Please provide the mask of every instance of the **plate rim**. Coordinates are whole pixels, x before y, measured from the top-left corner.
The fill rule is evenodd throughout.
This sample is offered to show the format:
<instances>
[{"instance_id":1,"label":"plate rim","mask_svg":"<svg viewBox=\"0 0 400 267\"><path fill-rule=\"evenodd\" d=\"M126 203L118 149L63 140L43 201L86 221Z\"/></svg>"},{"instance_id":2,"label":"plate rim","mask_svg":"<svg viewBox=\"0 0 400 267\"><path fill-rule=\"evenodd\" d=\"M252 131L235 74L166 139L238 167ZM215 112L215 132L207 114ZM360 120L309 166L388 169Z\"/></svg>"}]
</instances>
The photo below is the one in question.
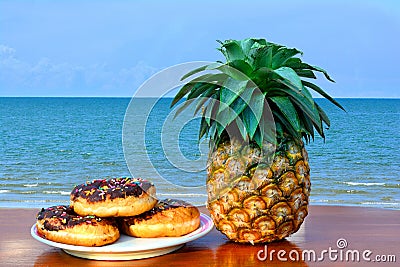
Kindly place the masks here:
<instances>
[{"instance_id":1,"label":"plate rim","mask_svg":"<svg viewBox=\"0 0 400 267\"><path fill-rule=\"evenodd\" d=\"M111 244L103 246L98 247L94 247L78 246L67 244L57 242L46 239L40 236L37 231L36 222L31 228L31 234L33 238L40 242L50 246L59 248L65 250L76 251L80 252L107 253L111 254L116 253L138 253L143 251L154 250L181 245L192 241L202 237L207 234L213 229L214 225L212 220L207 214L200 213L200 224L199 228L190 233L183 236L177 237L144 238L140 238L142 239L154 241L161 240L165 242L150 242L152 245L149 247L139 248L135 248L131 246L123 247L115 247L115 245L118 245L118 240ZM135 237L132 237L121 234L129 238L135 239Z\"/></svg>"}]
</instances>

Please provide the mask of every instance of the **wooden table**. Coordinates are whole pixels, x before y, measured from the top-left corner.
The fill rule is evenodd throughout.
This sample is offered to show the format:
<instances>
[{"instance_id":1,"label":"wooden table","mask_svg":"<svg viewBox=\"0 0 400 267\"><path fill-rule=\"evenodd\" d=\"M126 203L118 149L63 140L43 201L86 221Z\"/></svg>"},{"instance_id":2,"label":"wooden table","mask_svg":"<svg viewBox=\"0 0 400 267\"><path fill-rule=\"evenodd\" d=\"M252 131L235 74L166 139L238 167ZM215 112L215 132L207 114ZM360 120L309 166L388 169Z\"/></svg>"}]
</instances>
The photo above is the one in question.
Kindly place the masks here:
<instances>
[{"instance_id":1,"label":"wooden table","mask_svg":"<svg viewBox=\"0 0 400 267\"><path fill-rule=\"evenodd\" d=\"M131 261L97 261L78 258L69 255L59 249L47 246L33 239L30 234L30 228L35 222L36 209L0 209L0 225L1 229L0 242L0 260L1 266L183 266L187 267L200 266L320 266L367 266L400 266L400 211L369 208L326 206L311 206L309 214L300 230L295 234L286 240L265 245L243 245L230 242L220 233L214 229L204 237L188 243L182 248L169 254L153 258ZM365 250L370 250L372 254L366 255L373 260L376 255L385 255L388 261L394 254L396 262L388 263L366 262L361 258L359 262L353 262L351 254L358 249L360 257ZM328 252L324 254L324 260L319 262L314 261L312 257L312 249L316 254L316 258L320 257L322 250L328 250L331 246L332 259L329 258ZM347 248L338 249L337 241L342 238L347 241ZM340 250L343 254L343 260L334 260L335 255L340 256ZM299 261L292 261L289 256L293 258L299 255ZM347 252L350 262L344 261ZM201 212L208 213L202 206ZM279 252L282 260L278 259L277 253ZM275 251L270 260L271 250ZM302 253L306 258L301 260ZM311 260L306 257L311 254ZM336 255L333 250L337 250Z\"/></svg>"}]
</instances>

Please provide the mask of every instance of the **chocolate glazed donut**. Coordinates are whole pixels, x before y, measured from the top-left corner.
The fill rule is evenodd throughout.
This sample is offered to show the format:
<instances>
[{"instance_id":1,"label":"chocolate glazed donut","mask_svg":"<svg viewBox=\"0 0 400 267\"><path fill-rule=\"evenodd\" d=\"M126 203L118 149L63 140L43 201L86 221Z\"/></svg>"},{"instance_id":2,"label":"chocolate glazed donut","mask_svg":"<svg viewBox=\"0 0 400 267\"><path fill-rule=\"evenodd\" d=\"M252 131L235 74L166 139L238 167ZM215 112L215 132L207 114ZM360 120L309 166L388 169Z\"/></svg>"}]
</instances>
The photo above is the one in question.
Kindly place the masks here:
<instances>
[{"instance_id":1,"label":"chocolate glazed donut","mask_svg":"<svg viewBox=\"0 0 400 267\"><path fill-rule=\"evenodd\" d=\"M161 201L151 210L136 216L123 218L119 218L120 229L124 233L131 236L147 238L160 237L164 237L168 236L173 237L181 236L192 232L198 228L200 224L200 214L198 209L194 206L181 200L167 199Z\"/></svg>"},{"instance_id":2,"label":"chocolate glazed donut","mask_svg":"<svg viewBox=\"0 0 400 267\"><path fill-rule=\"evenodd\" d=\"M115 242L119 238L120 234L116 223L114 219L106 218L101 218L94 216L80 216L75 213L72 208L64 205L60 205L42 209L37 215L37 220L36 225L38 233L45 237L46 239L57 242L80 246L101 246Z\"/></svg>"},{"instance_id":3,"label":"chocolate glazed donut","mask_svg":"<svg viewBox=\"0 0 400 267\"><path fill-rule=\"evenodd\" d=\"M83 216L90 215L95 215L101 217L135 216L149 210L154 207L157 202L155 195L156 191L154 185L148 181L138 178L113 178L108 180L97 180L76 186L71 192L70 203L76 213Z\"/></svg>"}]
</instances>

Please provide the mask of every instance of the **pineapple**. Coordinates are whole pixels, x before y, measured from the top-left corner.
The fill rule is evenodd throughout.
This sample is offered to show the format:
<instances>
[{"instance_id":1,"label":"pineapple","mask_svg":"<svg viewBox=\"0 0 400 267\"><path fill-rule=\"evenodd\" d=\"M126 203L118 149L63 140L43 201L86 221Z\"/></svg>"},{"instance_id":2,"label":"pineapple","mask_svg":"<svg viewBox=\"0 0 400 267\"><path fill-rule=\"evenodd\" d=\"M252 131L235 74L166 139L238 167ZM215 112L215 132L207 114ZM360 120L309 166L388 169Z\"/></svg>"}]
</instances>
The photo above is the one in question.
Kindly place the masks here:
<instances>
[{"instance_id":1,"label":"pineapple","mask_svg":"<svg viewBox=\"0 0 400 267\"><path fill-rule=\"evenodd\" d=\"M187 82L176 95L171 104L171 108L187 95L185 102L179 107L178 112L184 110L190 103L197 102L196 111L201 113L199 138L210 137L210 149L207 164L207 188L208 198L207 207L217 229L234 241L244 243L270 242L282 239L298 231L308 213L308 207L310 191L310 169L305 144L314 138L314 131L324 138L324 125L330 126L329 118L311 96L310 89L315 91L343 110L342 106L310 80L316 79L315 72L321 72L329 81L333 81L324 69L304 63L299 56L302 52L294 48L289 48L261 39L225 40L219 49L224 55L226 62L218 62L206 65L191 71L181 78L185 80L194 75L198 75Z\"/></svg>"}]
</instances>

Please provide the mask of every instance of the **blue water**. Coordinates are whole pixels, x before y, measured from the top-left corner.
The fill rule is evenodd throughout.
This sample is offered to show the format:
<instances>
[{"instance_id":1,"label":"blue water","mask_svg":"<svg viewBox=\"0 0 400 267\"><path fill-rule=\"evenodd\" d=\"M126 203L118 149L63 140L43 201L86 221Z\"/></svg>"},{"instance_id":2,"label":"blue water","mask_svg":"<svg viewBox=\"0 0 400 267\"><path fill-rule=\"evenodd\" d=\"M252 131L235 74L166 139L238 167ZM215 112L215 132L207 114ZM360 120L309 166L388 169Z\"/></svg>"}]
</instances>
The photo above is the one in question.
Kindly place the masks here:
<instances>
[{"instance_id":1,"label":"blue water","mask_svg":"<svg viewBox=\"0 0 400 267\"><path fill-rule=\"evenodd\" d=\"M198 119L193 120L183 125L166 127L170 111L169 106L171 99L163 99L157 102L154 108L152 99L135 99L131 107L131 115L124 117L131 98L0 98L0 207L42 207L60 203L68 203L70 192L73 186L92 179L134 175L150 179L157 173L166 180L155 180L160 197L179 197L197 204L204 204L206 200L204 171L207 146L205 142L197 146ZM330 116L332 126L326 133L326 142L318 137L307 146L310 159L312 185L311 204L354 205L400 209L400 99L338 99L346 109L346 113L331 105L326 100L318 99L318 103L323 107ZM145 134L144 142L126 134L123 147L123 135L124 119L129 118L130 132L137 130L138 137L142 128ZM143 160L148 160L156 171L150 169ZM145 111L152 107L149 117ZM175 158L178 153L184 156Z\"/></svg>"}]
</instances>

